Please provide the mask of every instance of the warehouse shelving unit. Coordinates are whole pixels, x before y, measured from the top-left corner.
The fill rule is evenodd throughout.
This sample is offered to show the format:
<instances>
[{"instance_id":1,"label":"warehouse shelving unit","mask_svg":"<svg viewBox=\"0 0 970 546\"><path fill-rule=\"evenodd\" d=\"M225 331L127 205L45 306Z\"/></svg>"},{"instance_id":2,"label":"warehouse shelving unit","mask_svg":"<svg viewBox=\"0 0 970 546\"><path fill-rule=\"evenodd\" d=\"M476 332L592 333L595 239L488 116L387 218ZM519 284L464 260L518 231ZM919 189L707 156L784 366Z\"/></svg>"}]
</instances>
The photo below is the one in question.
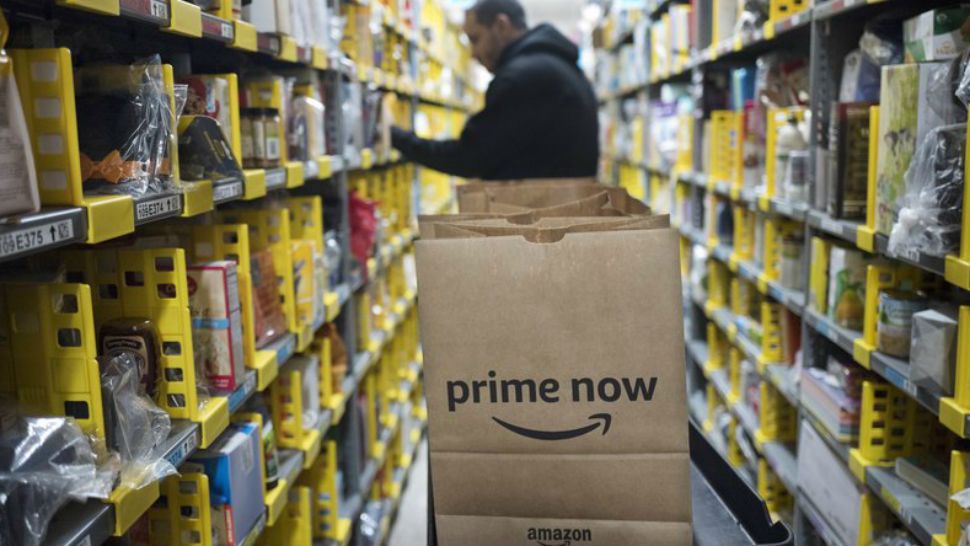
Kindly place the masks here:
<instances>
[{"instance_id":1,"label":"warehouse shelving unit","mask_svg":"<svg viewBox=\"0 0 970 546\"><path fill-rule=\"evenodd\" d=\"M743 186L740 175L703 156L700 132L706 115L701 104L708 74L747 63L770 51L801 52L809 60L812 123L808 185L815 186L818 148L828 123L828 103L837 93L842 57L856 47L863 23L877 14L891 11L902 19L948 2L916 3L892 0L837 0L800 3L771 0L772 17L757 30L724 36L702 50L675 51L662 67L651 57L640 81L620 85L612 74L597 73L601 108L609 124L601 170L603 181L625 187L662 212L674 211L672 217L682 236L682 271L689 274L691 247L703 247L708 255L706 294L693 291L686 275L684 300L690 414L711 433L716 407L721 405L732 417L726 445L717 437L712 439L744 479L753 479L777 516L793 524L797 544L845 544L822 508L812 504L799 487L796 432L801 423L811 426L851 474L862 494L856 546L869 545L879 531L893 527L905 529L920 545L955 546L970 515L952 500L944 507L897 476L891 462L908 451L887 447L889 435L924 431L954 450L950 473L950 494L967 488L964 440L969 432L970 389L958 387L952 398L908 380L909 362L874 349L875 299L867 301L867 328L857 332L842 327L815 308L809 275L801 288L785 287L770 269L771 253L778 250L766 234L765 256L751 255L752 235L738 231L743 218L761 218L776 231L787 225L805 235L804 271L817 267L809 259L812 237L837 240L885 260L897 274L927 274L967 291L966 271L970 209L964 193L962 248L957 254L939 258L918 253L900 257L889 255L886 237L874 234L873 220L856 222L837 219L814 207L814 195L797 204L776 197L771 174L764 194ZM862 401L860 435L835 438L803 402L791 369L767 342L779 308L801 318L801 345L806 367L836 349L873 374ZM648 159L643 151L651 119L644 119L643 105L659 98L666 84L688 85L696 111L679 116L678 150L692 149L661 165ZM651 51L651 27L664 22L671 7L687 2L646 0L636 7L626 3L623 14L608 7L597 36L601 63L619 63L614 36L640 36L632 26L647 29L633 47ZM718 241L703 211L709 195L730 205L734 215L734 245ZM737 326L747 315L738 303L737 290L759 294L764 340L748 339ZM760 378L760 410L757 416L739 398L741 361L751 362ZM960 310L957 382L970 380L969 309ZM721 140L712 121L711 152L737 150L738 142ZM866 292L873 295L883 288L871 269ZM779 484L787 495L777 505L771 502ZM783 5L796 11L777 18L775 8ZM677 214L688 203L689 217ZM706 173L694 168L706 163Z\"/></svg>"},{"instance_id":2,"label":"warehouse shelving unit","mask_svg":"<svg viewBox=\"0 0 970 546\"><path fill-rule=\"evenodd\" d=\"M303 441L281 450L279 485L266 493L266 514L240 543L290 546L380 544L388 535L426 422L416 312L416 293L405 286L403 261L412 257L416 228L407 217L385 235L366 264L354 265L350 253L349 194L352 188L362 195L408 211L441 212L451 208L453 179L411 167L394 151L342 148L308 161L291 161L276 169L246 169L242 178L185 182L183 192L137 199L126 196L85 196L77 170L77 139L70 49L53 47L65 28L92 26L101 29L106 43L156 51L183 73L195 62L218 59L231 66L316 70L327 87L327 130L339 138L349 130L340 110L345 84L369 85L394 93L414 112L420 110L430 117L437 133L456 133L464 116L482 99L467 79L468 58L453 53L458 29L446 21L440 5L429 0L415 23L433 31L434 41L405 21L395 8L383 10L383 32L402 42L410 61L405 74L390 65L375 66L368 59L351 60L345 51L298 45L291 35L258 33L254 26L227 13L209 14L184 0L6 0L0 7L12 27L15 64L24 104L42 96L66 105L59 120L30 122L34 141L52 132L66 144L60 156L37 155L38 169L60 169L68 183L66 193L42 192L42 211L0 220L0 263L14 269L31 257L63 252L85 254L86 245L149 232L164 232L181 219L199 219L210 212L239 217L242 222L276 224L260 214L246 212L245 202L263 199L287 200L293 218L299 205L316 206L321 219L323 203L336 220L326 229L336 233L342 250L338 283L324 294L324 317L304 325L290 315L290 332L274 344L248 356L245 380L235 391L206 399L205 412L174 415L171 434L156 453L179 468L196 450L210 444L256 392L275 392L283 364L299 354L316 354L329 375L329 344L318 348L313 337L325 323L334 323L346 343L350 362L342 385L323 388L319 420L295 432ZM207 495L188 498L179 493L179 481L192 481L204 491L205 475L185 471L181 478L171 478L139 491L116 491L110 500L67 504L54 518L44 543L59 546L93 546L124 533L141 516L167 518L179 529L199 523L154 502L161 496L179 495L179 504L197 506L198 513L209 514ZM364 333L359 314L368 308L370 288L386 282L391 296L381 323ZM393 400L383 411L364 416L354 409L359 391ZM57 68L57 81L35 81L27 67L37 59ZM367 8L379 2L327 2L332 10ZM381 515L376 542L363 514ZM451 94L443 95L434 79L452 77ZM324 225L311 223L305 236L323 239ZM359 435L367 418L379 433L374 439ZM337 491L335 475L340 458L345 490ZM330 504L318 506L317 491L330 491ZM318 523L314 512L330 511L334 520ZM237 249L216 247L220 256L240 256ZM166 83L171 90L173 67L166 64ZM355 449L367 452L363 462L351 456ZM183 265L188 253L179 252L175 261ZM90 297L80 298L82 309L91 306ZM390 194L391 188L403 188L402 195Z\"/></svg>"}]
</instances>

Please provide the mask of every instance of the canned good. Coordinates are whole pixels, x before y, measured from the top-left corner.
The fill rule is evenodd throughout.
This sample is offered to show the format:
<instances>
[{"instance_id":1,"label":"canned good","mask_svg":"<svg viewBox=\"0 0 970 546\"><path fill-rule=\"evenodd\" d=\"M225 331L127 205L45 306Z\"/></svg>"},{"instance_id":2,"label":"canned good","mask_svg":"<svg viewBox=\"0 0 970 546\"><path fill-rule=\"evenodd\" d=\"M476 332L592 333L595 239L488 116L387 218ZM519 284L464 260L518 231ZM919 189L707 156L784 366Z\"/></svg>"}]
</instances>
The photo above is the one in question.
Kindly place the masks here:
<instances>
[{"instance_id":1,"label":"canned good","mask_svg":"<svg viewBox=\"0 0 970 546\"><path fill-rule=\"evenodd\" d=\"M908 358L911 344L913 315L927 308L927 300L917 293L898 291L884 291L879 294L878 316L877 323L877 349L886 354L900 358Z\"/></svg>"}]
</instances>

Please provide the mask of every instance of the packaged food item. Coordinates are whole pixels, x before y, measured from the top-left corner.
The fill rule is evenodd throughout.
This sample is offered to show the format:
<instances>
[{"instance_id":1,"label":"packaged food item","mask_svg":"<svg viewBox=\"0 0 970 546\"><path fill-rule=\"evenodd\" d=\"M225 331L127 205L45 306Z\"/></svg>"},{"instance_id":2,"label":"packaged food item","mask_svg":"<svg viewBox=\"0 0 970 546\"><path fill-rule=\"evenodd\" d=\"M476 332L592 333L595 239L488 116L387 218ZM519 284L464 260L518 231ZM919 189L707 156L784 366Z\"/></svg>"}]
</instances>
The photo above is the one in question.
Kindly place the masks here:
<instances>
[{"instance_id":1,"label":"packaged food item","mask_svg":"<svg viewBox=\"0 0 970 546\"><path fill-rule=\"evenodd\" d=\"M189 301L193 330L194 355L202 362L209 383L218 390L231 391L242 383L244 374L244 357L242 335L242 320L236 264L232 261L218 261L192 265L187 268Z\"/></svg>"},{"instance_id":2,"label":"packaged food item","mask_svg":"<svg viewBox=\"0 0 970 546\"><path fill-rule=\"evenodd\" d=\"M185 180L222 180L228 178L240 179L242 175L239 162L235 157L231 146L215 119L205 116L182 116L179 125L179 164L181 177Z\"/></svg>"},{"instance_id":3,"label":"packaged food item","mask_svg":"<svg viewBox=\"0 0 970 546\"><path fill-rule=\"evenodd\" d=\"M217 120L224 135L226 141L231 142L233 130L230 106L230 83L226 77L217 75L193 75L179 80L188 86L188 92L187 99L183 114L188 115L203 115Z\"/></svg>"},{"instance_id":4,"label":"packaged food item","mask_svg":"<svg viewBox=\"0 0 970 546\"><path fill-rule=\"evenodd\" d=\"M341 393L343 381L348 371L348 357L346 347L334 323L326 323L321 330L321 334L330 340L331 352L331 368L333 389L334 393Z\"/></svg>"},{"instance_id":5,"label":"packaged food item","mask_svg":"<svg viewBox=\"0 0 970 546\"><path fill-rule=\"evenodd\" d=\"M960 4L927 11L903 22L903 28L906 62L923 62L950 59L959 56L970 44L970 4Z\"/></svg>"},{"instance_id":6,"label":"packaged food item","mask_svg":"<svg viewBox=\"0 0 970 546\"><path fill-rule=\"evenodd\" d=\"M4 52L0 50L0 149L4 150L0 158L0 216L37 211L40 206L37 176L35 168L32 146L14 73L11 58Z\"/></svg>"},{"instance_id":7,"label":"packaged food item","mask_svg":"<svg viewBox=\"0 0 970 546\"><path fill-rule=\"evenodd\" d=\"M281 162L281 116L279 110L269 109L262 109L261 114L261 118L263 126L263 132L265 155L262 164L263 168L275 168L280 166Z\"/></svg>"},{"instance_id":8,"label":"packaged food item","mask_svg":"<svg viewBox=\"0 0 970 546\"><path fill-rule=\"evenodd\" d=\"M273 424L271 413L262 395L253 397L247 405L249 410L259 413L262 417L261 444L263 452L266 478L265 487L266 491L274 489L279 481L279 460L278 445L275 428Z\"/></svg>"},{"instance_id":9,"label":"packaged food item","mask_svg":"<svg viewBox=\"0 0 970 546\"><path fill-rule=\"evenodd\" d=\"M77 69L75 75L78 138L81 155L81 174L86 190L104 193L124 193L140 196L178 189L178 181L172 176L171 151L175 136L174 125L175 118L163 80L161 58L157 55L130 65L91 65Z\"/></svg>"},{"instance_id":10,"label":"packaged food item","mask_svg":"<svg viewBox=\"0 0 970 546\"><path fill-rule=\"evenodd\" d=\"M828 316L840 326L854 330L860 330L863 325L867 267L870 262L862 252L833 244L830 251L829 265Z\"/></svg>"},{"instance_id":11,"label":"packaged food item","mask_svg":"<svg viewBox=\"0 0 970 546\"><path fill-rule=\"evenodd\" d=\"M262 473L259 463L260 435L257 425L250 423L232 423L210 447L195 452L190 459L191 463L199 465L209 479L210 502L212 506L212 519L213 545L235 546L241 543L265 512Z\"/></svg>"},{"instance_id":12,"label":"packaged food item","mask_svg":"<svg viewBox=\"0 0 970 546\"><path fill-rule=\"evenodd\" d=\"M291 243L293 262L293 273L294 291L299 324L309 325L313 323L316 311L316 303L323 300L322 290L318 288L314 267L314 242L304 239L293 239Z\"/></svg>"},{"instance_id":13,"label":"packaged food item","mask_svg":"<svg viewBox=\"0 0 970 546\"><path fill-rule=\"evenodd\" d=\"M803 290L806 282L804 252L805 248L804 239L804 232L799 230L786 230L782 238L780 272L780 282L786 289L798 291Z\"/></svg>"},{"instance_id":14,"label":"packaged food item","mask_svg":"<svg viewBox=\"0 0 970 546\"><path fill-rule=\"evenodd\" d=\"M257 348L261 348L282 336L287 332L286 320L280 300L279 282L275 269L272 252L269 248L251 253L251 272L253 280L254 301L253 306Z\"/></svg>"},{"instance_id":15,"label":"packaged food item","mask_svg":"<svg viewBox=\"0 0 970 546\"><path fill-rule=\"evenodd\" d=\"M889 290L879 293L879 298L877 328L877 350L899 358L908 358L910 351L913 315L926 309L927 303L925 298L913 292Z\"/></svg>"},{"instance_id":16,"label":"packaged food item","mask_svg":"<svg viewBox=\"0 0 970 546\"><path fill-rule=\"evenodd\" d=\"M159 371L161 354L161 347L159 334L151 321L145 318L122 318L109 320L103 323L99 330L99 341L100 355L109 360L122 353L131 356L140 386L140 392L153 399L157 393L157 384L160 379Z\"/></svg>"},{"instance_id":17,"label":"packaged food item","mask_svg":"<svg viewBox=\"0 0 970 546\"><path fill-rule=\"evenodd\" d=\"M137 490L178 471L166 458L156 456L156 451L167 438L171 429L171 421L169 415L155 404L143 391L140 379L139 364L136 360L136 353L131 351L119 351L103 357L99 360L102 398L105 422L105 439L109 449L119 454L122 464L120 484Z\"/></svg>"},{"instance_id":18,"label":"packaged food item","mask_svg":"<svg viewBox=\"0 0 970 546\"><path fill-rule=\"evenodd\" d=\"M938 305L933 308L915 313L912 318L912 338L910 354L910 381L946 395L952 395L954 391L954 377L956 365L956 346L958 323L958 314L955 307L947 305Z\"/></svg>"}]
</instances>

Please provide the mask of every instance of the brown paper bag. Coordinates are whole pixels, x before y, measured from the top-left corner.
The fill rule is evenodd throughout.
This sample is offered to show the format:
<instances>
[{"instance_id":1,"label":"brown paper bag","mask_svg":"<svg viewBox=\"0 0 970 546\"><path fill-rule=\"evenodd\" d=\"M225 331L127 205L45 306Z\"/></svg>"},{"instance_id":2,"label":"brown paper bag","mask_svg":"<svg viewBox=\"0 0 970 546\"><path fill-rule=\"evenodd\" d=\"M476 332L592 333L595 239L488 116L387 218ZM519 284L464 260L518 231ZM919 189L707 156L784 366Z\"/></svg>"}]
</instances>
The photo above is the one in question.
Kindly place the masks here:
<instances>
[{"instance_id":1,"label":"brown paper bag","mask_svg":"<svg viewBox=\"0 0 970 546\"><path fill-rule=\"evenodd\" d=\"M441 546L532 546L568 544L572 546L670 546L691 544L690 483L678 236L665 217L601 218L546 218L525 226L499 219L478 219L435 223L435 238L417 242L417 267L422 296L419 301L429 413L430 448L438 541Z\"/></svg>"}]
</instances>

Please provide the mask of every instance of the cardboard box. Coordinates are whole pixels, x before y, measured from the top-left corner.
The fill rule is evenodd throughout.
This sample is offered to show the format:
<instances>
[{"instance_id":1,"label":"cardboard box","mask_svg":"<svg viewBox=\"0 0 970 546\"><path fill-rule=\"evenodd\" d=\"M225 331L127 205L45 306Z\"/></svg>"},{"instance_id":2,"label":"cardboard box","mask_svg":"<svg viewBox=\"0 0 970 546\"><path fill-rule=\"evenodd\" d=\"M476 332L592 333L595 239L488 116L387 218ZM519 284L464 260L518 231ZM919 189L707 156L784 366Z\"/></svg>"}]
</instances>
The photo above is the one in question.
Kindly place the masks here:
<instances>
[{"instance_id":1,"label":"cardboard box","mask_svg":"<svg viewBox=\"0 0 970 546\"><path fill-rule=\"evenodd\" d=\"M888 236L895 222L898 211L897 200L905 193L905 175L915 151L918 120L919 64L885 66L882 70L879 127L879 145L876 171L877 181L875 201L876 209L876 228L878 232Z\"/></svg>"},{"instance_id":2,"label":"cardboard box","mask_svg":"<svg viewBox=\"0 0 970 546\"><path fill-rule=\"evenodd\" d=\"M416 245L420 317L425 361L433 487L438 538L440 546L533 545L546 540L596 546L671 546L691 544L690 472L679 262L679 236L666 217L542 218L529 225L512 224L503 218L440 223ZM579 530L579 534L557 541L555 530Z\"/></svg>"},{"instance_id":3,"label":"cardboard box","mask_svg":"<svg viewBox=\"0 0 970 546\"><path fill-rule=\"evenodd\" d=\"M190 312L192 317L193 337L196 357L203 361L208 380L214 388L221 390L233 390L244 380L244 359L241 310L236 265L233 261L217 261L187 266Z\"/></svg>"},{"instance_id":4,"label":"cardboard box","mask_svg":"<svg viewBox=\"0 0 970 546\"><path fill-rule=\"evenodd\" d=\"M862 494L854 478L844 463L828 447L820 435L808 422L803 420L800 429L797 459L799 480L798 487L812 505L825 519L830 525L842 544L856 544L859 531L860 510Z\"/></svg>"},{"instance_id":5,"label":"cardboard box","mask_svg":"<svg viewBox=\"0 0 970 546\"><path fill-rule=\"evenodd\" d=\"M265 511L260 456L260 435L257 425L249 423L232 423L211 447L196 452L191 458L191 462L201 465L209 480L210 500L212 511L213 546L234 546L240 544Z\"/></svg>"},{"instance_id":6,"label":"cardboard box","mask_svg":"<svg viewBox=\"0 0 970 546\"><path fill-rule=\"evenodd\" d=\"M956 310L950 309L931 310L914 313L912 329L913 334L910 355L910 380L919 385L941 392L945 395L952 395L954 390L954 378L956 363L956 346L958 322Z\"/></svg>"},{"instance_id":7,"label":"cardboard box","mask_svg":"<svg viewBox=\"0 0 970 546\"><path fill-rule=\"evenodd\" d=\"M930 10L903 22L903 30L906 62L922 62L951 59L959 56L970 43L970 3Z\"/></svg>"}]
</instances>

